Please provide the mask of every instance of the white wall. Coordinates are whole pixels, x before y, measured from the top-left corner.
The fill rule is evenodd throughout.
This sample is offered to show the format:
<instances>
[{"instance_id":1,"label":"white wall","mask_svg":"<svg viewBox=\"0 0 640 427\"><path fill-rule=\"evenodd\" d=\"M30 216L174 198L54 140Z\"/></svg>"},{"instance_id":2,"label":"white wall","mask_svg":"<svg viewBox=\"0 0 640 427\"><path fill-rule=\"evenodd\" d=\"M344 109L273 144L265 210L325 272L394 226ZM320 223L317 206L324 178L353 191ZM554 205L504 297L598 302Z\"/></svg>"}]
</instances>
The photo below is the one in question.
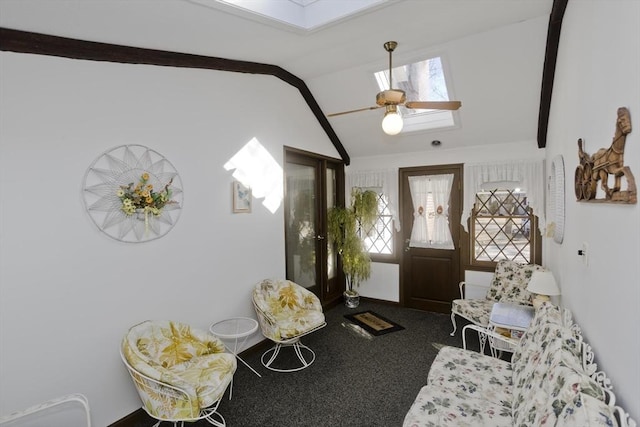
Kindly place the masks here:
<instances>
[{"instance_id":1,"label":"white wall","mask_svg":"<svg viewBox=\"0 0 640 427\"><path fill-rule=\"evenodd\" d=\"M554 272L562 291L562 303L572 310L588 341L594 347L599 368L604 369L611 377L617 397L636 420L640 419L640 289L638 282L640 275L640 209L638 205L576 203L573 179L578 160L577 138L583 138L586 143L586 151L591 154L610 145L614 134L617 107L626 106L630 111L633 130L626 140L625 161L640 184L640 1L599 1L570 1L564 17L558 56L547 146L547 159L549 163L558 153L564 157L566 182L566 232L562 245L545 238L544 261ZM589 264L585 267L577 253L583 242L589 243Z\"/></svg>"},{"instance_id":2,"label":"white wall","mask_svg":"<svg viewBox=\"0 0 640 427\"><path fill-rule=\"evenodd\" d=\"M352 159L352 163L347 169L347 173L359 170L394 169L417 166L463 163L474 163L522 159L543 159L545 150L537 148L537 142L532 141L508 144L499 144L470 147L459 149L450 149L432 148L430 144L431 138L429 133L423 133L425 151L393 156L381 156ZM399 301L399 264L391 264L373 263L371 278L360 285L359 291L362 296L397 302ZM488 284L490 278L479 275L469 278L473 283ZM448 143L443 138L443 147ZM482 280L475 280L476 277L482 277Z\"/></svg>"},{"instance_id":3,"label":"white wall","mask_svg":"<svg viewBox=\"0 0 640 427\"><path fill-rule=\"evenodd\" d=\"M5 414L63 394L82 393L89 397L95 426L105 426L140 408L140 401L118 355L119 342L129 326L149 318L172 318L206 329L212 322L234 316L255 316L249 299L252 286L264 277L283 277L285 273L283 208L272 214L255 199L252 214L231 214L231 172L223 170L223 164L255 136L281 165L285 145L339 157L297 90L273 77L198 70L92 62L4 52L0 54L0 319L0 414ZM184 207L177 225L164 238L141 244L123 244L102 234L87 217L80 193L86 169L102 152L121 144L143 144L167 157L181 174L184 191ZM256 335L250 345L262 338Z\"/></svg>"}]
</instances>

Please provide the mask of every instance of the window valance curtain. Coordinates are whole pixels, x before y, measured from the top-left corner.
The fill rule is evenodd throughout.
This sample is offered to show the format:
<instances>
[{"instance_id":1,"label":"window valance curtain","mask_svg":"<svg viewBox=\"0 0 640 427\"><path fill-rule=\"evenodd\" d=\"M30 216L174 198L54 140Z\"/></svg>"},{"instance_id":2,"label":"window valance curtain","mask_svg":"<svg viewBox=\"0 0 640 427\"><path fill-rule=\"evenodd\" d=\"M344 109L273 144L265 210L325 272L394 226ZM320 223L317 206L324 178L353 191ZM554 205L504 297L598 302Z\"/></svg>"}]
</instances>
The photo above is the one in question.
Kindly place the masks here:
<instances>
[{"instance_id":1,"label":"window valance curtain","mask_svg":"<svg viewBox=\"0 0 640 427\"><path fill-rule=\"evenodd\" d=\"M475 197L485 183L510 181L517 182L526 192L529 205L538 219L538 228L543 235L546 224L545 220L544 187L545 181L543 160L521 160L496 163L474 164L464 164L464 203L461 221L463 227L467 231L467 224L475 201Z\"/></svg>"},{"instance_id":2,"label":"window valance curtain","mask_svg":"<svg viewBox=\"0 0 640 427\"><path fill-rule=\"evenodd\" d=\"M345 175L346 187L346 205L349 206L351 201L351 189L355 187L377 189L388 198L389 207L395 226L396 231L401 231L401 226L400 221L397 215L398 197L398 169L389 169L387 170L352 171L347 171Z\"/></svg>"}]
</instances>

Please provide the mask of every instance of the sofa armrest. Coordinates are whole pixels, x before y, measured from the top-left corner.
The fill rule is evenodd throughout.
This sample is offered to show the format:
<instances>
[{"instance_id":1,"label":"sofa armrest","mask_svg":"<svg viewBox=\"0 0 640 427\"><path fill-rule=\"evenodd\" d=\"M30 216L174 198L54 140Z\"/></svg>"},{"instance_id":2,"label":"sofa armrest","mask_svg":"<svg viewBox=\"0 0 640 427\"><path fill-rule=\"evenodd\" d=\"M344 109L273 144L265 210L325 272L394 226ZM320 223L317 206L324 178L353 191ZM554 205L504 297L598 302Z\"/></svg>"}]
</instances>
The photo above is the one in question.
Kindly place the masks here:
<instances>
[{"instance_id":1,"label":"sofa armrest","mask_svg":"<svg viewBox=\"0 0 640 427\"><path fill-rule=\"evenodd\" d=\"M471 283L464 281L459 282L460 298L463 299L484 299L488 288L486 285L483 285Z\"/></svg>"},{"instance_id":2,"label":"sofa armrest","mask_svg":"<svg viewBox=\"0 0 640 427\"><path fill-rule=\"evenodd\" d=\"M461 299L465 299L465 289L466 283L465 281L461 281L459 284L460 297Z\"/></svg>"}]
</instances>

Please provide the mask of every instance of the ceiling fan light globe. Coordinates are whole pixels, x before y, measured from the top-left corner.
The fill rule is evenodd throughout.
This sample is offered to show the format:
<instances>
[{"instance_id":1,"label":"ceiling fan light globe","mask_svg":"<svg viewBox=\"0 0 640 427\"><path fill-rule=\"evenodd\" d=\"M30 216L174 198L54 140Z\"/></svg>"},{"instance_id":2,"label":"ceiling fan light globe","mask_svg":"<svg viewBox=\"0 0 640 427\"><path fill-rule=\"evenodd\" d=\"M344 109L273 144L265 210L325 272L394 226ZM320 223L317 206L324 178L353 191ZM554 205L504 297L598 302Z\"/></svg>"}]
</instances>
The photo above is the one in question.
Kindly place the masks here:
<instances>
[{"instance_id":1,"label":"ceiling fan light globe","mask_svg":"<svg viewBox=\"0 0 640 427\"><path fill-rule=\"evenodd\" d=\"M386 113L382 121L382 128L385 133L389 135L395 135L399 134L402 130L403 126L403 120L401 116L396 112L390 112Z\"/></svg>"}]
</instances>

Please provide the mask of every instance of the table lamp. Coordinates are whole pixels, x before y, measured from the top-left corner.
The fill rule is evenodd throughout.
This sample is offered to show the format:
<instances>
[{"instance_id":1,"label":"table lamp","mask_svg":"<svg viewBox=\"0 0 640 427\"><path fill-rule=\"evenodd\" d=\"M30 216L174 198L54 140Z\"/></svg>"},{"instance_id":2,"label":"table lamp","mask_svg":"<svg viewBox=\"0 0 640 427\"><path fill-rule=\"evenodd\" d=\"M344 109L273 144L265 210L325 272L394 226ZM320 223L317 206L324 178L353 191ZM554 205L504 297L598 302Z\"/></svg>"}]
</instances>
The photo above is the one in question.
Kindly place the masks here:
<instances>
[{"instance_id":1,"label":"table lamp","mask_svg":"<svg viewBox=\"0 0 640 427\"><path fill-rule=\"evenodd\" d=\"M539 308L543 302L550 300L549 296L561 295L555 279L551 271L534 271L527 287L527 291L535 294L532 301L534 308Z\"/></svg>"}]
</instances>

